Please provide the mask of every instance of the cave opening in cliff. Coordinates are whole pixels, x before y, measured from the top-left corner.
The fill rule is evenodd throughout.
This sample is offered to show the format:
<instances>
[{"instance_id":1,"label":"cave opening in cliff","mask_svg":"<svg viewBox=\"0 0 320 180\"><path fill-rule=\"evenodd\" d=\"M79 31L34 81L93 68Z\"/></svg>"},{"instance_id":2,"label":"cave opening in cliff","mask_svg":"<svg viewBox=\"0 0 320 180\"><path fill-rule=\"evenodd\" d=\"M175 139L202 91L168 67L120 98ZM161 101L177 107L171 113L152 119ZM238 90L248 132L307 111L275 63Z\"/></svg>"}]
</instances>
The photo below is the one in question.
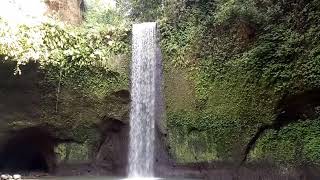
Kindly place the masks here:
<instances>
[{"instance_id":1,"label":"cave opening in cliff","mask_svg":"<svg viewBox=\"0 0 320 180\"><path fill-rule=\"evenodd\" d=\"M56 161L54 149L55 144L54 139L48 132L40 128L29 128L13 132L10 136L7 141L2 147L0 153L0 169L6 172L35 171L40 172L38 171L47 172L52 171Z\"/></svg>"},{"instance_id":2,"label":"cave opening in cliff","mask_svg":"<svg viewBox=\"0 0 320 180\"><path fill-rule=\"evenodd\" d=\"M255 145L259 139L263 136L263 134L269 130L276 130L278 131L286 127L291 124L298 123L302 121L312 121L317 120L320 115L320 89L315 89L309 90L292 95L285 95L279 103L276 112L276 117L272 123L268 124L264 124L257 129L257 131L251 139L245 148L244 157L241 163L242 165L246 161L249 154L255 147Z\"/></svg>"}]
</instances>

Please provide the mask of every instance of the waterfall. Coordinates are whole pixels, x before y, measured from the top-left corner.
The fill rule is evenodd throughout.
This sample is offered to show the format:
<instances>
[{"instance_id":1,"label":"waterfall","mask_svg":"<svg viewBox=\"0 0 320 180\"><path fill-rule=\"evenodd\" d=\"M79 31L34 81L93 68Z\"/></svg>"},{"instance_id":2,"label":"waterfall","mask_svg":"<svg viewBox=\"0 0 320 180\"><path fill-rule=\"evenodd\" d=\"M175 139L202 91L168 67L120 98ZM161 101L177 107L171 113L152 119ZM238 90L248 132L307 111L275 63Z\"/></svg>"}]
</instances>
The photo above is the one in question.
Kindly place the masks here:
<instances>
[{"instance_id":1,"label":"waterfall","mask_svg":"<svg viewBox=\"0 0 320 180\"><path fill-rule=\"evenodd\" d=\"M131 101L130 128L129 163L128 173L129 177L153 177L154 165L154 152L155 130L155 123L158 111L160 87L161 83L161 64L160 51L158 47L156 22L151 22L133 25L132 38L132 56L131 79Z\"/></svg>"}]
</instances>

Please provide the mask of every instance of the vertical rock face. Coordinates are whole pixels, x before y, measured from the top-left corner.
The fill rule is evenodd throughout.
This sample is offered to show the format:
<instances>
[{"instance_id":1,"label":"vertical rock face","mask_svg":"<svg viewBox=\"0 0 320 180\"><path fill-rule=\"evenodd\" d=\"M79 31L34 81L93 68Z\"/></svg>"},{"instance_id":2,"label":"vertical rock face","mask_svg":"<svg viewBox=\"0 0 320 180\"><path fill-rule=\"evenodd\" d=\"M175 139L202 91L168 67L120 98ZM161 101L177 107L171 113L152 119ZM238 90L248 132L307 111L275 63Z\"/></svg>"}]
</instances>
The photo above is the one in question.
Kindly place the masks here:
<instances>
[{"instance_id":1,"label":"vertical rock face","mask_svg":"<svg viewBox=\"0 0 320 180\"><path fill-rule=\"evenodd\" d=\"M41 171L66 175L73 175L79 172L84 173L112 173L121 175L125 174L127 162L128 134L129 131L128 120L130 101L130 94L128 90L124 89L107 94L101 99L96 99L94 95L86 97L67 86L63 86L59 95L59 107L57 112L54 108L57 102L56 91L56 85L45 81L45 74L36 63L30 63L21 67L22 75L13 75L15 63L10 61L4 62L0 60L0 171L10 171L15 172L20 171ZM88 170L83 170L82 162L95 164L98 168L93 168ZM75 166L80 168L75 172L69 170ZM67 147L61 150L60 147Z\"/></svg>"},{"instance_id":2,"label":"vertical rock face","mask_svg":"<svg viewBox=\"0 0 320 180\"><path fill-rule=\"evenodd\" d=\"M111 118L99 125L104 141L100 144L98 152L96 156L95 163L101 166L105 169L107 169L112 172L116 175L122 176L126 174L128 148L129 132L129 125L118 120Z\"/></svg>"},{"instance_id":3,"label":"vertical rock face","mask_svg":"<svg viewBox=\"0 0 320 180\"><path fill-rule=\"evenodd\" d=\"M55 15L59 17L62 21L68 22L72 24L79 24L82 22L83 18L82 14L82 10L81 10L84 5L83 0L46 0L45 2L48 8L47 13L47 14L51 15Z\"/></svg>"},{"instance_id":4,"label":"vertical rock face","mask_svg":"<svg viewBox=\"0 0 320 180\"><path fill-rule=\"evenodd\" d=\"M84 0L44 0L46 1L40 0L27 0L29 1L21 0L16 0L14 1L0 1L0 17L1 17L11 22L16 23L24 23L28 24L41 22L49 16L53 16L58 18L63 21L73 24L79 24L83 21L82 11L84 8Z\"/></svg>"}]
</instances>

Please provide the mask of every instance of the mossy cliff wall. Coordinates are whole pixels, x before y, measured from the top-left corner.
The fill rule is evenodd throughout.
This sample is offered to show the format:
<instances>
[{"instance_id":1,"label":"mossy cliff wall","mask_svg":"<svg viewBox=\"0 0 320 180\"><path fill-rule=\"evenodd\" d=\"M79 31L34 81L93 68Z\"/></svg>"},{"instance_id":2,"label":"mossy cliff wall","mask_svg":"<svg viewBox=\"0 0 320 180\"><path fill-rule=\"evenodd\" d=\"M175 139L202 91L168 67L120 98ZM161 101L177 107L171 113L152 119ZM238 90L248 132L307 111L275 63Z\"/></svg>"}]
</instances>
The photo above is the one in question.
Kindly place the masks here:
<instances>
[{"instance_id":1,"label":"mossy cliff wall","mask_svg":"<svg viewBox=\"0 0 320 180\"><path fill-rule=\"evenodd\" d=\"M1 142L2 148L13 135L23 131L24 129L39 128L47 132L55 140L54 144L60 160L80 162L85 161L95 161L98 153L102 153L100 149L106 138L106 133L111 132L114 124L118 122L125 127L128 122L129 100L128 90L125 87L111 88L107 91L99 92L99 96L94 92L90 93L86 93L74 87L61 85L58 90L56 84L52 84L45 80L45 72L39 68L38 64L31 63L22 67L22 75L13 75L15 63L7 62L2 62L0 65L1 72L0 89L1 100L0 104L1 120ZM122 144L126 144L126 140L123 140ZM126 153L126 149L124 148L122 153ZM118 148L117 152L121 152Z\"/></svg>"},{"instance_id":2,"label":"mossy cliff wall","mask_svg":"<svg viewBox=\"0 0 320 180\"><path fill-rule=\"evenodd\" d=\"M129 35L129 28L122 26L116 27L110 24L102 24L97 27L87 22L79 26L83 19L82 12L85 8L82 1L51 1L45 1L48 9L46 17L53 16L59 18L47 18L39 23L32 23L25 21L16 23L5 17L0 20L0 67L1 71L0 86L1 104L0 109L1 113L0 168L13 170L17 169L20 163L24 170L34 168L32 158L38 160L42 170L55 170L58 163L83 162L105 166L104 170L115 173L125 170L126 163L128 122L130 97L128 77ZM23 151L21 147L28 145L30 150ZM38 136L45 136L42 138L35 138ZM26 153L26 157L21 156Z\"/></svg>"},{"instance_id":3,"label":"mossy cliff wall","mask_svg":"<svg viewBox=\"0 0 320 180\"><path fill-rule=\"evenodd\" d=\"M160 26L161 44L164 61L166 112L165 121L168 132L168 139L171 156L179 162L190 162L209 161L230 162L235 165L251 162L269 162L286 166L317 165L319 161L318 135L319 129L319 61L319 10L320 5L318 1L293 0L289 1L229 0L213 1L169 1L152 4L139 0L133 7L134 18L139 18L140 7L156 12L148 19L147 14L140 19L147 20L157 17ZM10 42L2 44L0 51L9 60L14 59L19 65L30 59L36 60L40 65L39 77L33 70L18 77L6 72L7 79L3 79L6 89L24 86L24 94L14 94L16 91L2 92L3 98L11 97L28 100L20 105L7 99L2 107L5 121L3 128L18 128L43 124L53 129L58 140L85 143L98 147L97 136L107 137L99 127L110 126L105 122L117 120L113 127L125 122L128 116L128 98L118 97L119 92L127 92L129 84L127 68L123 74L117 67L119 62L128 63L130 51L130 29L108 26L102 32L89 29L75 31L48 23L37 29L22 27L25 33L21 33L19 46L11 46ZM30 42L24 40L38 30L43 32L44 42L32 41L35 50L30 49ZM36 77L36 83L27 79L31 76ZM19 74L19 69L7 68ZM88 154L96 151L93 147ZM19 51L21 47L29 51ZM20 82L31 82L24 85Z\"/></svg>"},{"instance_id":4,"label":"mossy cliff wall","mask_svg":"<svg viewBox=\"0 0 320 180\"><path fill-rule=\"evenodd\" d=\"M179 161L184 162L207 161L216 161L231 162L235 165L251 162L270 162L288 166L296 166L319 163L318 135L319 131L319 58L318 54L319 48L319 1L262 1L252 0L248 1L226 0L224 1L198 1L182 2L178 1L165 3L164 11L159 14L161 27L162 41L162 48L166 65L166 80L167 122L172 150L172 155ZM176 75L171 72L181 72Z\"/></svg>"}]
</instances>

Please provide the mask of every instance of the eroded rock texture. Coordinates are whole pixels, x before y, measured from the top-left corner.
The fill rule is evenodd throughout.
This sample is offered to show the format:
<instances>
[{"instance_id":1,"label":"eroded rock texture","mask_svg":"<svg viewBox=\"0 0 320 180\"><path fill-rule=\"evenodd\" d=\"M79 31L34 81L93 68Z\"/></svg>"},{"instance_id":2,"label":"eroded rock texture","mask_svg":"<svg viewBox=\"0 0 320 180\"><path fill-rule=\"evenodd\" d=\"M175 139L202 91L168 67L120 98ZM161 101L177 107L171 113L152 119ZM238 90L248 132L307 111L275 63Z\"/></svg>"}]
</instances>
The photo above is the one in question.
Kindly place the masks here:
<instances>
[{"instance_id":1,"label":"eroded rock texture","mask_svg":"<svg viewBox=\"0 0 320 180\"><path fill-rule=\"evenodd\" d=\"M89 169L101 168L102 169L106 167L112 173L125 173L127 156L128 136L129 127L128 122L130 98L130 93L126 90L122 90L107 94L102 99L84 96L79 92L69 87L61 87L58 98L56 84L51 84L45 81L44 82L45 74L36 64L29 64L22 67L22 75L13 75L15 64L7 63L0 63L0 128L0 169L11 171L27 171L32 170L48 172L56 172L60 170L59 166L72 167L67 164L80 164L87 163L91 164Z\"/></svg>"}]
</instances>

